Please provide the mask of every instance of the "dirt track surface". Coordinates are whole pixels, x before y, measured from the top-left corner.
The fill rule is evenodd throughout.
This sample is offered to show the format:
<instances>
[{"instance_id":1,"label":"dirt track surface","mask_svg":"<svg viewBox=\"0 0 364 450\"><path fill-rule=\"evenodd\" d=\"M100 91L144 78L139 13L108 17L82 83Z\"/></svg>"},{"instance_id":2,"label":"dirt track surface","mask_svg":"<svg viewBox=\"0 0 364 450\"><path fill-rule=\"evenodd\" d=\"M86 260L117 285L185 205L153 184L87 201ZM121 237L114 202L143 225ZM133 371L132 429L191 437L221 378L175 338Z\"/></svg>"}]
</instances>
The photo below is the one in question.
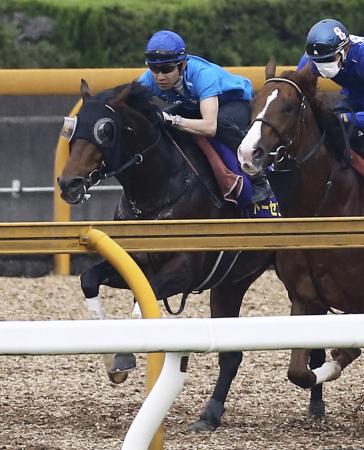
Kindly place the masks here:
<instances>
[{"instance_id":1,"label":"dirt track surface","mask_svg":"<svg viewBox=\"0 0 364 450\"><path fill-rule=\"evenodd\" d=\"M325 385L327 420L323 422L311 422L306 417L309 393L294 386L288 381L286 375L289 359L289 351L247 352L228 398L222 426L214 434L196 434L188 432L188 425L197 418L212 391L218 370L216 354L194 354L190 357L187 380L183 392L176 400L166 419L165 450L171 450L355 450L364 449L364 411L363 364L360 358L347 369L339 380ZM123 385L113 386L107 379L101 355L84 355L80 356L52 356L0 357L0 450L119 450L125 435L145 396L145 355L138 355L138 367ZM35 279L1 278L0 288L1 300L0 320L88 319L77 277L48 277ZM245 300L241 315L288 315L289 305L285 291L273 272L268 272L250 288ZM132 304L131 294L102 287L105 310L108 318L127 318ZM184 317L209 317L208 295L191 296Z\"/></svg>"}]
</instances>

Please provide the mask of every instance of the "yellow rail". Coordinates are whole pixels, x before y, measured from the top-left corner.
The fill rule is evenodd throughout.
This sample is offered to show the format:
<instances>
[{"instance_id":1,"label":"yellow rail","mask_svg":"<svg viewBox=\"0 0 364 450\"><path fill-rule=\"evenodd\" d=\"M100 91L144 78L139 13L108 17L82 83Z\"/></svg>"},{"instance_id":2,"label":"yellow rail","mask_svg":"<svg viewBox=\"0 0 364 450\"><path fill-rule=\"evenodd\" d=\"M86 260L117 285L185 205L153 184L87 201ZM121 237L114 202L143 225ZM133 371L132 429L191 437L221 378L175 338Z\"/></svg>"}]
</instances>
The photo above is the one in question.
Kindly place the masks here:
<instances>
[{"instance_id":1,"label":"yellow rail","mask_svg":"<svg viewBox=\"0 0 364 450\"><path fill-rule=\"evenodd\" d=\"M53 220L57 222L72 221L71 212L71 207L60 197L57 180L66 164L69 157L69 145L68 141L60 136L57 144L55 157L54 170L53 174L54 178L53 183L54 183L53 206ZM70 258L69 254L56 254L54 257L54 273L57 275L70 275ZM73 108L69 114L70 117L74 117L78 112L83 101L80 99Z\"/></svg>"},{"instance_id":2,"label":"yellow rail","mask_svg":"<svg viewBox=\"0 0 364 450\"><path fill-rule=\"evenodd\" d=\"M4 69L0 70L0 95L68 95L70 94L79 95L80 91L80 82L81 78L86 79L92 91L96 92L121 84L133 81L139 77L146 68L81 68L79 69ZM227 67L225 68L233 73L243 75L251 79L256 91L261 88L265 80L264 67L260 66L252 66L250 67ZM329 91L338 90L337 85L330 80L319 78L319 87ZM294 70L296 66L277 66L277 74L285 70Z\"/></svg>"},{"instance_id":3,"label":"yellow rail","mask_svg":"<svg viewBox=\"0 0 364 450\"><path fill-rule=\"evenodd\" d=\"M56 253L84 253L88 251L88 232L93 226L105 233L127 251L180 251L244 250L253 250L350 248L364 247L364 217L352 218L317 218L295 219L270 219L252 220L246 219L212 220L154 221L126 221L70 222L62 223L50 222L0 223L0 254L31 253L51 254Z\"/></svg>"}]
</instances>

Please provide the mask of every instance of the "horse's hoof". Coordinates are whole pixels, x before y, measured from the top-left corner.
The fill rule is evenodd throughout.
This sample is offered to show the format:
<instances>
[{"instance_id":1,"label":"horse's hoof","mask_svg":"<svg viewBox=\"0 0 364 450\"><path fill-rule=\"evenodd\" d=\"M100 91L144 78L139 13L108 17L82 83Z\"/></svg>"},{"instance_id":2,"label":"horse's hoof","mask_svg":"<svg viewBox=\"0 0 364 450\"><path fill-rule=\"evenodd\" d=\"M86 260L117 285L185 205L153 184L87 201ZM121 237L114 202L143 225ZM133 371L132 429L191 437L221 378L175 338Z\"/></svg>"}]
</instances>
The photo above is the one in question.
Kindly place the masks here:
<instances>
[{"instance_id":1,"label":"horse's hoof","mask_svg":"<svg viewBox=\"0 0 364 450\"><path fill-rule=\"evenodd\" d=\"M224 405L220 402L214 399L210 398L201 414L200 419L192 424L189 428L190 431L199 432L209 431L210 432L215 431L221 424L221 419L225 410Z\"/></svg>"},{"instance_id":2,"label":"horse's hoof","mask_svg":"<svg viewBox=\"0 0 364 450\"><path fill-rule=\"evenodd\" d=\"M114 355L104 355L104 362L109 380L116 384L120 384L124 382L127 378L129 374L136 366L136 359L134 355L130 353L126 354L120 354L118 353Z\"/></svg>"},{"instance_id":3,"label":"horse's hoof","mask_svg":"<svg viewBox=\"0 0 364 450\"><path fill-rule=\"evenodd\" d=\"M206 420L202 419L200 419L195 422L188 427L188 431L197 433L204 432L211 432L215 431L217 427L215 427Z\"/></svg>"},{"instance_id":4,"label":"horse's hoof","mask_svg":"<svg viewBox=\"0 0 364 450\"><path fill-rule=\"evenodd\" d=\"M114 383L115 384L121 384L125 382L128 377L129 373L130 372L114 371L107 371L107 375L110 381Z\"/></svg>"},{"instance_id":5,"label":"horse's hoof","mask_svg":"<svg viewBox=\"0 0 364 450\"><path fill-rule=\"evenodd\" d=\"M310 401L310 403L308 413L308 417L312 419L323 419L325 416L325 402L323 401Z\"/></svg>"}]
</instances>

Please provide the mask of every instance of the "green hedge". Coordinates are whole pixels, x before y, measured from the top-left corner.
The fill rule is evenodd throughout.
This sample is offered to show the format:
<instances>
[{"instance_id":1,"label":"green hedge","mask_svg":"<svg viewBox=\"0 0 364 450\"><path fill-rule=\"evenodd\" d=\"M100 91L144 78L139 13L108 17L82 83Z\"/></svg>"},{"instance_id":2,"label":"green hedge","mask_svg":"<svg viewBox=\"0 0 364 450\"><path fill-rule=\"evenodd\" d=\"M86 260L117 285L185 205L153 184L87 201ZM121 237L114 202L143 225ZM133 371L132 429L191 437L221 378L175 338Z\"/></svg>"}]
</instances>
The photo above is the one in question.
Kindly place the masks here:
<instances>
[{"instance_id":1,"label":"green hedge","mask_svg":"<svg viewBox=\"0 0 364 450\"><path fill-rule=\"evenodd\" d=\"M173 29L185 38L189 52L197 54L226 66L264 65L270 55L274 55L280 65L295 64L302 53L307 32L314 23L325 17L331 17L342 21L353 34L364 35L364 24L361 17L364 0L304 0L292 2L288 0L158 0L9 0L1 0L0 5L0 68L41 67L141 67L143 63L143 53L146 42L152 33L162 28Z\"/></svg>"}]
</instances>

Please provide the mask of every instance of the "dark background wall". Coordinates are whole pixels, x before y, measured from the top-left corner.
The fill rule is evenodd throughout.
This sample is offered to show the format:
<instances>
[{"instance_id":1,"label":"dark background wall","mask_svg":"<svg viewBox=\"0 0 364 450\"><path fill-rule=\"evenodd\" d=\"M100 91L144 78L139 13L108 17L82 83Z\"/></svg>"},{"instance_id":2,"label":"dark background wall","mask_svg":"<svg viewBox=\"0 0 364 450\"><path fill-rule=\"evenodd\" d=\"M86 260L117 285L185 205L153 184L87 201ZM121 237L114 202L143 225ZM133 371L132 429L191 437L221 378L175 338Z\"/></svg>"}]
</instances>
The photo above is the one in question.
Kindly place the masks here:
<instances>
[{"instance_id":1,"label":"dark background wall","mask_svg":"<svg viewBox=\"0 0 364 450\"><path fill-rule=\"evenodd\" d=\"M79 99L73 96L54 96L0 96L0 144L1 154L0 175L0 188L10 188L14 180L20 180L22 187L53 187L55 151L64 116L68 114ZM53 192L39 193L22 193L16 196L9 193L0 193L0 222L36 221L53 221ZM82 205L72 208L72 220L111 220L120 195L120 190L113 192L93 192L91 199ZM36 257L32 256L0 257L0 275L26 275L30 276L39 275L51 272L53 265L53 256ZM96 258L89 256L72 257L72 272L78 273L91 261ZM119 186L116 180L110 180L108 184Z\"/></svg>"}]
</instances>

